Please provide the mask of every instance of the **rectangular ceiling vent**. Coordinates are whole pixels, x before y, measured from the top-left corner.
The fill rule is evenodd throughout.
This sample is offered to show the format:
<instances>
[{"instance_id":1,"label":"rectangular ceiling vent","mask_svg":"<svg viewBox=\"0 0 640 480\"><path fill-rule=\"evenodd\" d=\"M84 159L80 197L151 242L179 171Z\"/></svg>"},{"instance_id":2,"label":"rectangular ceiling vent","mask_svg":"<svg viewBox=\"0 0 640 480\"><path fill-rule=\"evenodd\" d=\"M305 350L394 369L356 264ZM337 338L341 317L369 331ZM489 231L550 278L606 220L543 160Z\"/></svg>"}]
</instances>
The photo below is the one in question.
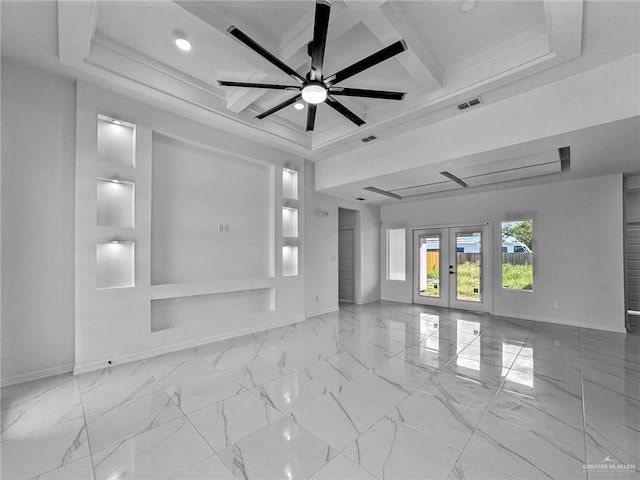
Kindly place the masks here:
<instances>
[{"instance_id":1,"label":"rectangular ceiling vent","mask_svg":"<svg viewBox=\"0 0 640 480\"><path fill-rule=\"evenodd\" d=\"M466 101L462 103L457 105L458 110L464 110L469 108L480 104L483 103L482 98L478 97Z\"/></svg>"},{"instance_id":2,"label":"rectangular ceiling vent","mask_svg":"<svg viewBox=\"0 0 640 480\"><path fill-rule=\"evenodd\" d=\"M366 143L376 139L378 138L374 135L371 135L367 137L361 139L362 142Z\"/></svg>"}]
</instances>

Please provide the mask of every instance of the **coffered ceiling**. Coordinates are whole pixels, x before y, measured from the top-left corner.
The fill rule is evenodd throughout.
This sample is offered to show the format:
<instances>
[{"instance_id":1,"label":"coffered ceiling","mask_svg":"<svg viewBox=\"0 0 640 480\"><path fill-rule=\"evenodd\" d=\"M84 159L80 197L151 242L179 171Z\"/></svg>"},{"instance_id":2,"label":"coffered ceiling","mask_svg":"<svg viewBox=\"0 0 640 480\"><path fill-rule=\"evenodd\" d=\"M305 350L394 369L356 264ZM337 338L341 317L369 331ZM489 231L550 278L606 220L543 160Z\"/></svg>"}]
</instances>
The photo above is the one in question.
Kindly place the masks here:
<instances>
[{"instance_id":1,"label":"coffered ceiling","mask_svg":"<svg viewBox=\"0 0 640 480\"><path fill-rule=\"evenodd\" d=\"M373 135L383 139L464 114L638 51L638 3L634 2L487 0L404 1L400 0L332 0L324 69L329 75L403 38L408 50L346 80L340 86L408 92L403 102L341 96L340 100L367 123L359 128L323 103L319 105L314 132L305 132L306 109L296 110L291 105L260 121L254 117L291 96L291 92L218 86L218 80L295 84L292 79L227 33L227 28L233 24L302 75L308 72L311 61L306 49L313 36L314 0L199 1L195 0L14 2L2 1L2 55L48 65L54 64L77 77L87 78L130 92L137 92L194 115L205 122L318 161L361 148L361 139ZM429 176L411 186L436 184L445 178L431 170ZM193 44L190 52L180 51L173 42L178 37L185 37ZM467 174L479 182L487 172L460 169L459 176ZM456 106L477 97L478 104L462 111ZM520 170L524 165L520 155L511 166ZM385 188L403 189L408 186L391 182ZM536 165L539 151L533 155L529 166ZM505 170L497 162L491 168Z\"/></svg>"}]
</instances>

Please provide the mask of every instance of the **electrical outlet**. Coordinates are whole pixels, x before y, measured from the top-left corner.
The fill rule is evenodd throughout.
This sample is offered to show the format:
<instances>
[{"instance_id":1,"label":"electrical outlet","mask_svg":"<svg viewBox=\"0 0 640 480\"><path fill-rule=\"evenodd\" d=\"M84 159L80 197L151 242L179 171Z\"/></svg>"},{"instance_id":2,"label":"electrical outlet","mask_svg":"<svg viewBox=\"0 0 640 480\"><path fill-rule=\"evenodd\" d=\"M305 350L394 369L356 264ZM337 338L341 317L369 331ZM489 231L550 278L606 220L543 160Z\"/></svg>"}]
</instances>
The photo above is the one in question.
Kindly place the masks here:
<instances>
[{"instance_id":1,"label":"electrical outlet","mask_svg":"<svg viewBox=\"0 0 640 480\"><path fill-rule=\"evenodd\" d=\"M554 308L559 309L560 307L560 303L557 299L554 303Z\"/></svg>"},{"instance_id":2,"label":"electrical outlet","mask_svg":"<svg viewBox=\"0 0 640 480\"><path fill-rule=\"evenodd\" d=\"M225 224L224 227L224 232L228 232L230 231L230 227L229 224Z\"/></svg>"},{"instance_id":3,"label":"electrical outlet","mask_svg":"<svg viewBox=\"0 0 640 480\"><path fill-rule=\"evenodd\" d=\"M218 232L224 232L224 225L222 224L218 224Z\"/></svg>"},{"instance_id":4,"label":"electrical outlet","mask_svg":"<svg viewBox=\"0 0 640 480\"><path fill-rule=\"evenodd\" d=\"M319 300L319 296L316 296L315 299L316 302L320 301Z\"/></svg>"}]
</instances>

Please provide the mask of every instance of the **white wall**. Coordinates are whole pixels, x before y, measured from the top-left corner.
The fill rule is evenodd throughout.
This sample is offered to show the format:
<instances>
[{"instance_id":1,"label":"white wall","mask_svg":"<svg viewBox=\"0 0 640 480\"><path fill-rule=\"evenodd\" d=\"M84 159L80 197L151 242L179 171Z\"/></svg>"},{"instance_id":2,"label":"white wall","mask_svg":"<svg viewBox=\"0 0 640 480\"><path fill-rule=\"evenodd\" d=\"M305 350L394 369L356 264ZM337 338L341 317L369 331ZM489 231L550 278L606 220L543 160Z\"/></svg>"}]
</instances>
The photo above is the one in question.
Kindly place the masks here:
<instances>
[{"instance_id":1,"label":"white wall","mask_svg":"<svg viewBox=\"0 0 640 480\"><path fill-rule=\"evenodd\" d=\"M69 370L74 360L74 301L74 231L75 85L73 81L3 60L2 65L2 212L2 384Z\"/></svg>"},{"instance_id":2,"label":"white wall","mask_svg":"<svg viewBox=\"0 0 640 480\"><path fill-rule=\"evenodd\" d=\"M433 226L485 222L492 222L494 246L493 283L493 314L624 332L624 316L622 175L601 177L551 184L385 206L380 209L384 228L403 226L408 228L420 226ZM534 288L532 292L507 290L500 288L499 252L500 224L503 220L533 218L534 233ZM412 260L411 243L412 235L408 234L407 282L382 281L382 299L407 302L411 301L412 285ZM560 302L560 309L553 308L556 300Z\"/></svg>"},{"instance_id":3,"label":"white wall","mask_svg":"<svg viewBox=\"0 0 640 480\"><path fill-rule=\"evenodd\" d=\"M354 259L355 267L355 303L362 304L380 299L379 231L380 211L379 207L341 199L324 194L315 191L314 165L310 162L306 162L305 193L307 215L305 221L306 255L305 262L305 283L306 313L307 317L338 309L338 241L339 207L360 212L355 228L355 242L359 244L360 255ZM324 211L330 215L324 216Z\"/></svg>"}]
</instances>

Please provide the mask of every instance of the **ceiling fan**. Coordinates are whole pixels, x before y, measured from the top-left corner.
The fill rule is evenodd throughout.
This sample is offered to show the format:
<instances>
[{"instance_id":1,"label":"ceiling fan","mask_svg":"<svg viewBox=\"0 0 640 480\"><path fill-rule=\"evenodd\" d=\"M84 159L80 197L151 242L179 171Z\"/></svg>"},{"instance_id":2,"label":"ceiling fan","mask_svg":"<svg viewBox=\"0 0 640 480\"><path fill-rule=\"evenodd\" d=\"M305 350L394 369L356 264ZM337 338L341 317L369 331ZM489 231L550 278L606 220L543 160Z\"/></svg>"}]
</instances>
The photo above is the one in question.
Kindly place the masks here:
<instances>
[{"instance_id":1,"label":"ceiling fan","mask_svg":"<svg viewBox=\"0 0 640 480\"><path fill-rule=\"evenodd\" d=\"M280 60L232 24L226 31L297 81L298 85L293 86L274 84L227 81L218 81L220 86L241 87L282 90L289 90L298 92L292 97L255 117L262 119L302 99L308 104L306 131L313 131L315 123L317 105L324 102L358 126L365 125L365 121L337 100L334 96L347 96L394 100L402 100L407 93L399 92L349 88L335 85L396 55L406 50L407 46L405 40L400 40L357 62L329 76L324 76L323 65L331 5L328 0L317 0L316 5L313 40L308 46L308 51L311 58L311 66L306 78Z\"/></svg>"}]
</instances>

